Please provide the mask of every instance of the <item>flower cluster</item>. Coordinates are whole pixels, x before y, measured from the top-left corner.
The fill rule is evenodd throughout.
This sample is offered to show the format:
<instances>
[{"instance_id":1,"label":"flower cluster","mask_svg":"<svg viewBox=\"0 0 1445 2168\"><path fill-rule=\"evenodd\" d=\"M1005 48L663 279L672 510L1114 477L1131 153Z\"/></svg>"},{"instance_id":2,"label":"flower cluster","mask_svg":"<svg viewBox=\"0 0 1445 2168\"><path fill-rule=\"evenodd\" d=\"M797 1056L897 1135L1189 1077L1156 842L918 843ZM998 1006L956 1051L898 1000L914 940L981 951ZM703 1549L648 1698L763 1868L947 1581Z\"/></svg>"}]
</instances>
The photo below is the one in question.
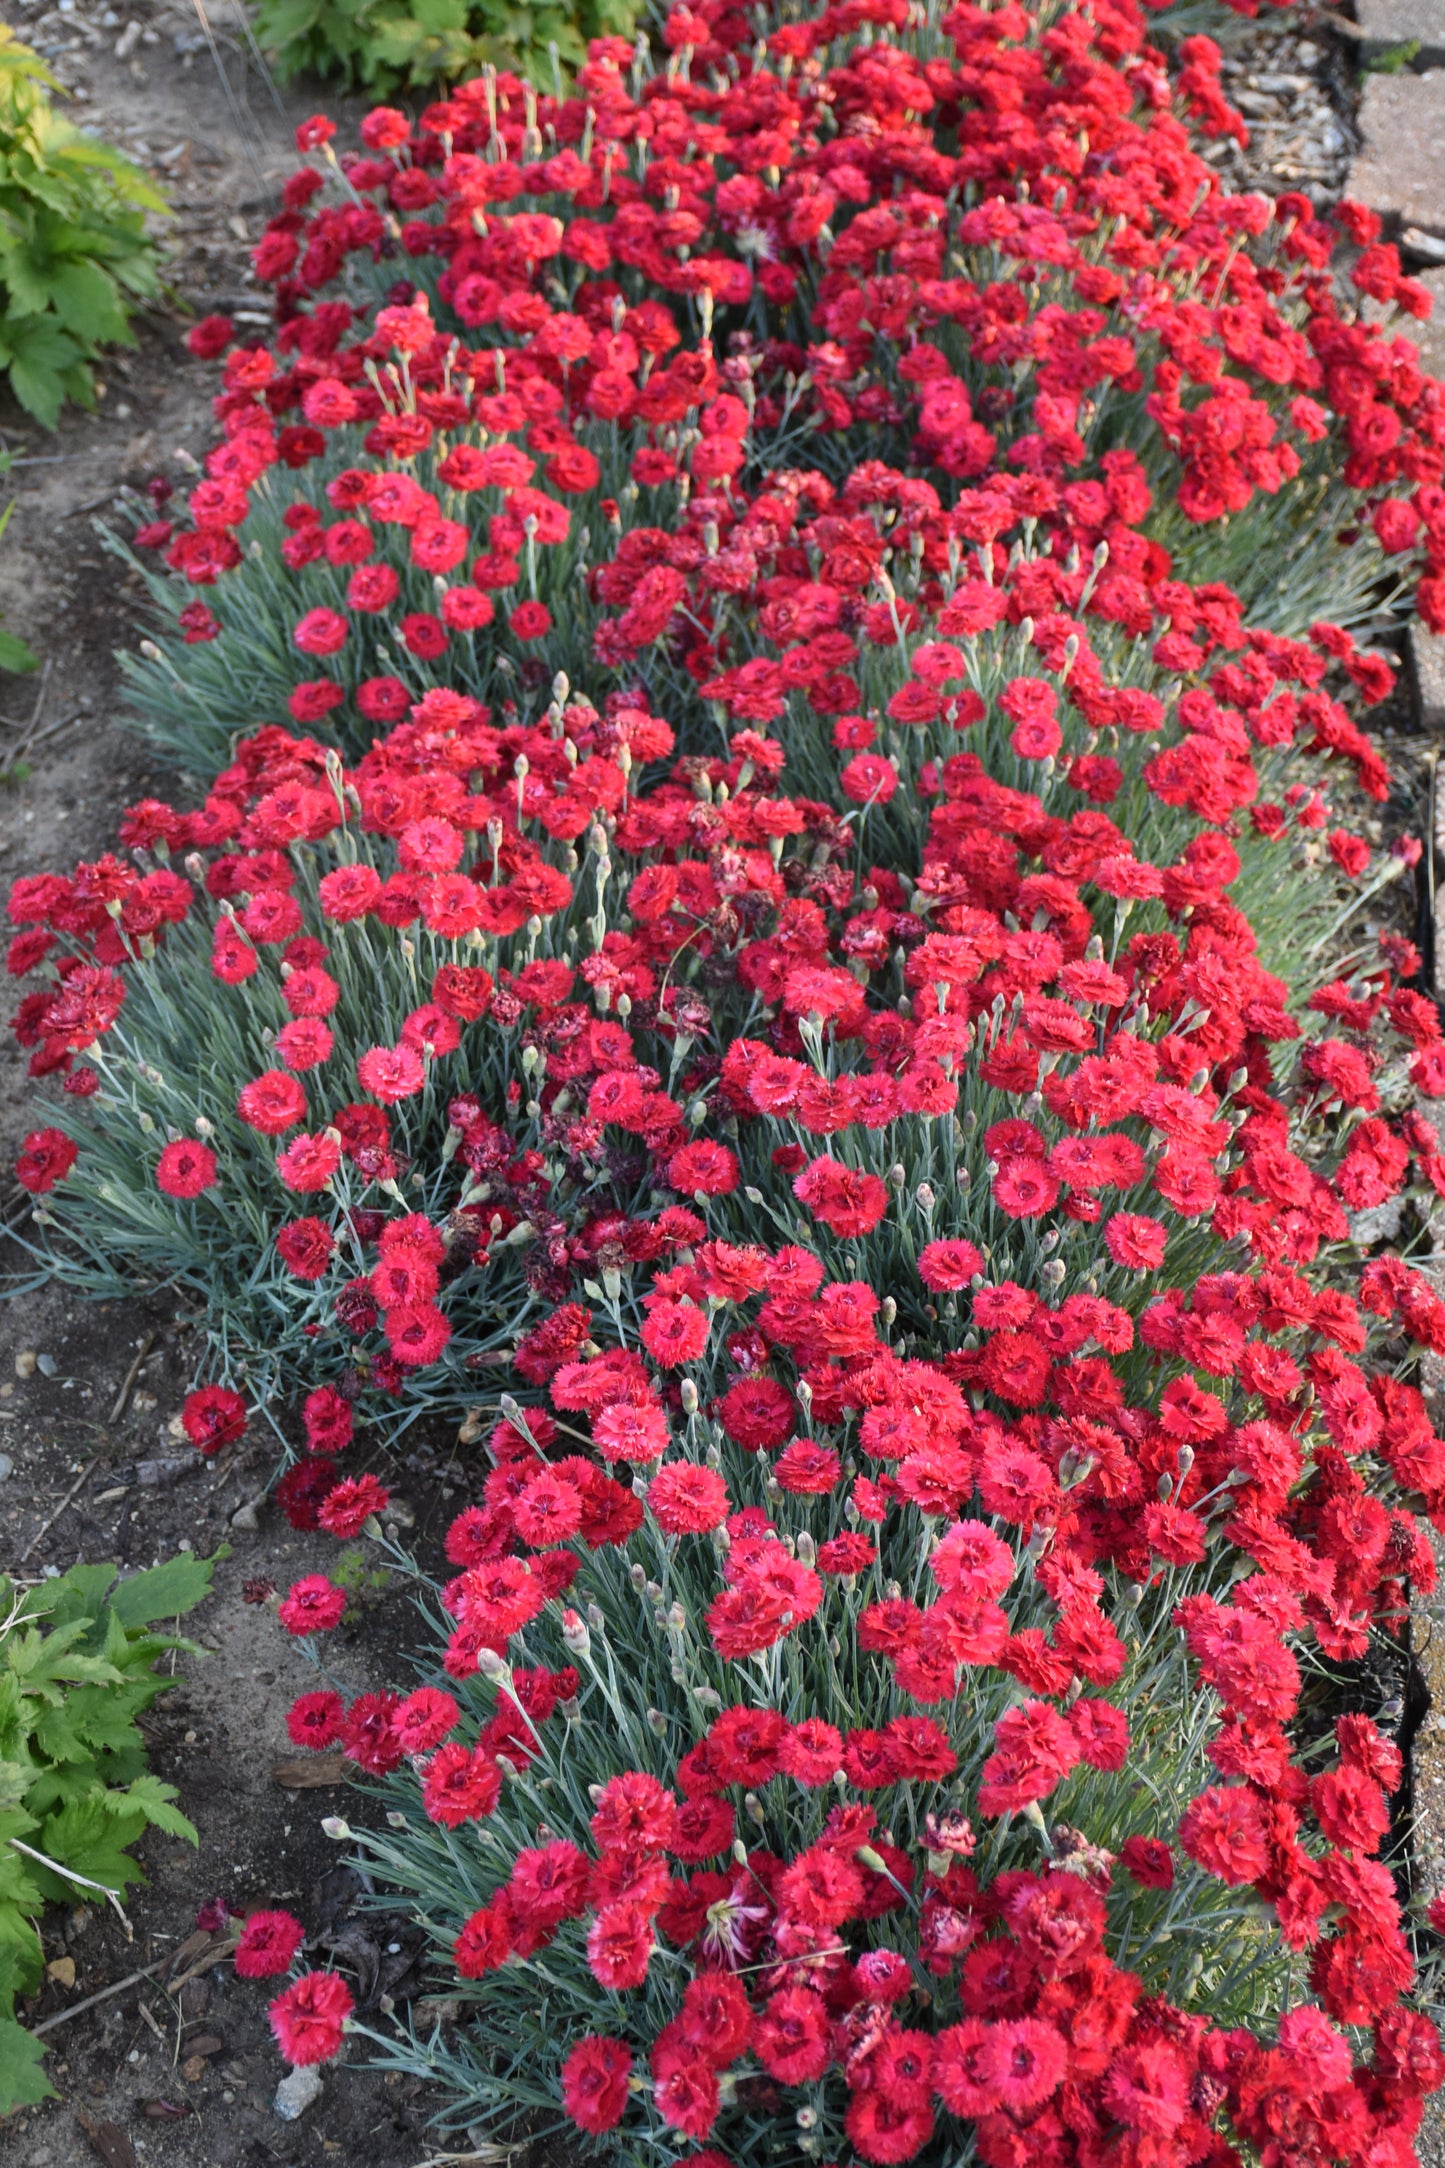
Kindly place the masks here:
<instances>
[{"instance_id":1,"label":"flower cluster","mask_svg":"<svg viewBox=\"0 0 1445 2168\"><path fill-rule=\"evenodd\" d=\"M1392 680L1347 628L1398 557L1436 612L1445 406L1408 343L1344 310L1329 271L1334 238L1300 200L1224 199L1185 126L1233 127L1208 39L1186 41L1174 77L1121 0L1078 14L847 0L770 33L710 0L669 16L660 72L601 40L566 101L489 76L422 114L372 113L336 191L308 164L257 252L279 304L271 343L208 320L193 343L225 359L217 445L181 519L139 533L176 626L136 675L150 728L185 749L202 802L131 806L117 855L12 890L18 1037L58 1092L18 1167L57 1269L90 1284L151 1269L207 1301L218 1380L191 1395L188 1434L219 1452L263 1409L286 1437L285 1510L344 1539L376 1526L386 1489L341 1458L431 1412L462 1416L472 1495L448 1533L439 1678L409 1695L308 1693L290 1711L297 1745L342 1747L391 1799L377 1858L419 1904L469 2012L447 2067L471 2123L550 2105L643 2160L682 2140L702 2163L906 2159L968 2144L988 2167L1403 2161L1445 2059L1415 2007L1411 1928L1383 1858L1400 1753L1366 1711L1320 1689L1399 1624L1445 1517L1445 1459L1411 1366L1445 1344L1445 1303L1400 1250L1353 1248L1360 1215L1391 1204L1403 1229L1445 1189L1445 1039L1408 940L1360 921L1418 845L1381 860L1330 806L1389 788L1357 716ZM346 2006L309 1973L275 2015L293 2060L334 2050ZM281 1598L280 1624L311 1647L344 1616L346 1594L318 1573ZM1422 297L1351 211L1358 288L1412 312ZM1312 510L1278 589L1267 538Z\"/></svg>"},{"instance_id":2,"label":"flower cluster","mask_svg":"<svg viewBox=\"0 0 1445 2168\"><path fill-rule=\"evenodd\" d=\"M360 748L376 722L400 715L390 670L538 710L552 668L575 670L603 596L626 603L594 657L626 685L630 660L672 628L700 673L746 684L753 643L727 602L748 580L751 534L728 546L738 496L796 460L837 483L875 455L910 478L891 548L913 547L930 501L1008 481L1059 566L1107 547L1106 606L1141 637L1158 628L1187 658L1200 622L1171 577L1235 585L1249 612L1295 633L1336 601L1362 612L1386 562L1418 580L1421 611L1445 622L1445 404L1388 314L1426 315L1430 299L1358 206L1323 221L1301 195L1227 197L1183 125L1190 111L1221 111L1216 48L1186 39L1173 83L1132 0L1044 27L1027 9L960 7L913 27L902 0L849 1L779 27L756 53L744 16L712 0L672 14L665 68L639 72L624 41L598 40L570 98L542 99L505 77L461 85L412 124L387 108L367 120L363 153L336 162L325 120L301 131L310 152L254 255L281 320L274 340L234 344L228 319L208 318L192 336L198 352L226 354L219 444L179 519L170 505L137 538L205 596L183 606L154 582L173 636L139 677L152 727L195 763L220 765L228 732L289 713ZM845 629L819 600L806 630L824 636L781 683L795 694L846 675ZM931 570L1007 533L988 495L924 550ZM675 532L679 505L716 539L701 611L678 612L695 545ZM1333 541L1285 570L1250 538L1283 538L1306 517ZM857 548L841 530L827 555L841 570ZM1356 251L1347 284L1332 274L1341 242ZM1169 510L1138 532L1152 495Z\"/></svg>"}]
</instances>

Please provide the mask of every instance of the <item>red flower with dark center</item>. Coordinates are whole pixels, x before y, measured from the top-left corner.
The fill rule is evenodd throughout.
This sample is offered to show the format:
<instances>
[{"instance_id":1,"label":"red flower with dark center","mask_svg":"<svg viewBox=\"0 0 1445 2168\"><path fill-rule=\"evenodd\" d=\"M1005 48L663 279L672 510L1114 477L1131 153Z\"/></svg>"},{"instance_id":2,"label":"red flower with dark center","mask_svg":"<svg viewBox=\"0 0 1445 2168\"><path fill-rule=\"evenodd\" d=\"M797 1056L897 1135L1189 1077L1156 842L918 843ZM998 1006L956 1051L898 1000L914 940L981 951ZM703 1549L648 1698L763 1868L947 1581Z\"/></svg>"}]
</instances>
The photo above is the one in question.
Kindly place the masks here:
<instances>
[{"instance_id":1,"label":"red flower with dark center","mask_svg":"<svg viewBox=\"0 0 1445 2168\"><path fill-rule=\"evenodd\" d=\"M284 2058L296 2066L312 2065L330 2059L341 2051L347 2020L354 2009L353 1996L343 1980L333 1972L312 1971L293 1983L271 2006L268 2019Z\"/></svg>"}]
</instances>

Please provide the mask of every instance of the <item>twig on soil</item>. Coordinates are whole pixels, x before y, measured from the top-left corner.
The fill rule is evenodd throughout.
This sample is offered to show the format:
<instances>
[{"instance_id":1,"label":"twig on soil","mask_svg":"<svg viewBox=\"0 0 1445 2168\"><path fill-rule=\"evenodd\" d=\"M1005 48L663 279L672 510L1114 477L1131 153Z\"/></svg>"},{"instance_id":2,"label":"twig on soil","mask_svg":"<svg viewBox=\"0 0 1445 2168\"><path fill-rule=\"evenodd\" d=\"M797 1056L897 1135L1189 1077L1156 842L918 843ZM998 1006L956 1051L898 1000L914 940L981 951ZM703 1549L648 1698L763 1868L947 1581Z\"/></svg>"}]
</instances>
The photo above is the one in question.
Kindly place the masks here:
<instances>
[{"instance_id":1,"label":"twig on soil","mask_svg":"<svg viewBox=\"0 0 1445 2168\"><path fill-rule=\"evenodd\" d=\"M153 1330L145 1335L120 1387L108 1418L109 1426L113 1428L121 1421L140 1372L156 1343L157 1335Z\"/></svg>"},{"instance_id":2,"label":"twig on soil","mask_svg":"<svg viewBox=\"0 0 1445 2168\"><path fill-rule=\"evenodd\" d=\"M149 2027L164 2049L169 2053L170 2045L165 2032L144 2002L138 2002L138 2011L141 2018Z\"/></svg>"},{"instance_id":3,"label":"twig on soil","mask_svg":"<svg viewBox=\"0 0 1445 2168\"><path fill-rule=\"evenodd\" d=\"M33 709L27 723L24 727L26 740L33 735L38 725L44 706L53 669L53 657L47 657L44 663Z\"/></svg>"},{"instance_id":4,"label":"twig on soil","mask_svg":"<svg viewBox=\"0 0 1445 2168\"><path fill-rule=\"evenodd\" d=\"M177 1952L171 1951L148 1966L134 1972L50 2017L29 2030L37 2037L111 1999L132 1987L151 1979L176 1962ZM166 1992L173 1995L191 1979L205 1972L230 1954L231 1944L227 1940L217 1949L204 1951L198 1962L167 1985Z\"/></svg>"},{"instance_id":5,"label":"twig on soil","mask_svg":"<svg viewBox=\"0 0 1445 2168\"><path fill-rule=\"evenodd\" d=\"M38 2037L124 1992L129 1988L154 1977L171 1960L164 1957L135 1972L46 2019L38 2025L30 2028L32 2037Z\"/></svg>"},{"instance_id":6,"label":"twig on soil","mask_svg":"<svg viewBox=\"0 0 1445 2168\"><path fill-rule=\"evenodd\" d=\"M37 732L28 732L16 746L10 760L11 767L32 752L39 746L53 741L73 725L85 719L90 710L80 709L69 715L57 719Z\"/></svg>"},{"instance_id":7,"label":"twig on soil","mask_svg":"<svg viewBox=\"0 0 1445 2168\"><path fill-rule=\"evenodd\" d=\"M12 1836L7 1841L12 1848L70 1882L103 1895L116 1912L124 1929L128 1941L133 1939L133 1930L116 1891L112 1888L52 1859L47 1855Z\"/></svg>"},{"instance_id":8,"label":"twig on soil","mask_svg":"<svg viewBox=\"0 0 1445 2168\"><path fill-rule=\"evenodd\" d=\"M87 1464L68 1493L36 1531L20 1558L19 1562L22 1566L28 1561L43 1538L74 1501L85 1483L100 1463L103 1456L97 1453Z\"/></svg>"},{"instance_id":9,"label":"twig on soil","mask_svg":"<svg viewBox=\"0 0 1445 2168\"><path fill-rule=\"evenodd\" d=\"M51 740L79 721L84 720L91 710L88 706L82 706L70 714L45 725L41 730L28 736L20 750L27 751L37 745Z\"/></svg>"},{"instance_id":10,"label":"twig on soil","mask_svg":"<svg viewBox=\"0 0 1445 2168\"><path fill-rule=\"evenodd\" d=\"M495 2164L506 2163L524 2149L524 2145L486 2144L463 2153L448 2152L429 2156L418 2168L495 2168Z\"/></svg>"}]
</instances>

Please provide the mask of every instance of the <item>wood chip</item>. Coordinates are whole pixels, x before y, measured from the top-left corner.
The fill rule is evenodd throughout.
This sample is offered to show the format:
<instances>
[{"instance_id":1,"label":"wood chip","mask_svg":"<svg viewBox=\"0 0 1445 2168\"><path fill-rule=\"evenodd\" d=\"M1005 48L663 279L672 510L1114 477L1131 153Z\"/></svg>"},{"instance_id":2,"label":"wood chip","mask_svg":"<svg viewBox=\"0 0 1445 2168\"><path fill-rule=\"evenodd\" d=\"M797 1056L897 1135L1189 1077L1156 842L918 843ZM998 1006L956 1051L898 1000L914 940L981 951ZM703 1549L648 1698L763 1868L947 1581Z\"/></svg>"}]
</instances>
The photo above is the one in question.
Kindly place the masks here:
<instances>
[{"instance_id":1,"label":"wood chip","mask_svg":"<svg viewBox=\"0 0 1445 2168\"><path fill-rule=\"evenodd\" d=\"M87 2137L93 2150L105 2164L105 2168L136 2168L136 2156L130 2139L120 2127L108 2120L94 2118L81 2106L73 2104L72 2113Z\"/></svg>"},{"instance_id":2,"label":"wood chip","mask_svg":"<svg viewBox=\"0 0 1445 2168\"><path fill-rule=\"evenodd\" d=\"M340 1750L286 1761L273 1765L271 1773L274 1782L289 1790L302 1790L334 1787L347 1782L351 1766L347 1756Z\"/></svg>"},{"instance_id":3,"label":"wood chip","mask_svg":"<svg viewBox=\"0 0 1445 2168\"><path fill-rule=\"evenodd\" d=\"M173 1975L184 1970L190 1961L209 1948L213 1938L209 1931L197 1928L177 1948L169 1960L169 1972Z\"/></svg>"}]
</instances>

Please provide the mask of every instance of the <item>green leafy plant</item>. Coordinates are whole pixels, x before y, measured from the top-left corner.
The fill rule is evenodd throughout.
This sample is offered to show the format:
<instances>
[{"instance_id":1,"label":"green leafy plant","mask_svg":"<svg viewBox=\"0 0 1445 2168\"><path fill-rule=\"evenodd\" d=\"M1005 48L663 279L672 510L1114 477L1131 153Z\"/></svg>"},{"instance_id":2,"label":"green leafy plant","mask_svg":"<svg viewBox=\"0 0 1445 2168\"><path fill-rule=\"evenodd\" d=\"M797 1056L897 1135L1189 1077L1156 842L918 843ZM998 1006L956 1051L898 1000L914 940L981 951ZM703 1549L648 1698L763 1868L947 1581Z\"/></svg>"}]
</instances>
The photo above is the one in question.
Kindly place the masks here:
<instances>
[{"instance_id":1,"label":"green leafy plant","mask_svg":"<svg viewBox=\"0 0 1445 2168\"><path fill-rule=\"evenodd\" d=\"M0 627L0 671L24 673L36 669L38 659L25 641ZM0 514L0 539L4 536L14 510L13 499ZM0 474L9 468L9 454L0 463Z\"/></svg>"},{"instance_id":2,"label":"green leafy plant","mask_svg":"<svg viewBox=\"0 0 1445 2168\"><path fill-rule=\"evenodd\" d=\"M43 1952L35 1921L46 1903L99 1897L118 1904L129 1886L145 1878L129 1849L150 1825L195 1843L196 1831L175 1806L176 1790L150 1772L137 1718L172 1682L154 1668L159 1656L194 1646L155 1625L192 1610L209 1593L214 1563L183 1554L120 1582L112 1564L83 1564L29 1589L0 1575L0 2116L53 2094L41 2066L44 2048L13 2016L16 1997L35 1992L43 1974Z\"/></svg>"},{"instance_id":3,"label":"green leafy plant","mask_svg":"<svg viewBox=\"0 0 1445 2168\"><path fill-rule=\"evenodd\" d=\"M373 1566L363 1545L358 1543L346 1547L338 1555L331 1569L331 1579L361 1606L377 1603L392 1588L394 1576L388 1568Z\"/></svg>"},{"instance_id":4,"label":"green leafy plant","mask_svg":"<svg viewBox=\"0 0 1445 2168\"><path fill-rule=\"evenodd\" d=\"M284 80L304 72L340 79L349 87L363 86L380 94L433 85L492 65L514 70L550 89L558 67L569 68L584 60L589 39L610 34L631 36L636 10L623 0L471 0L260 0L256 15L257 35Z\"/></svg>"},{"instance_id":5,"label":"green leafy plant","mask_svg":"<svg viewBox=\"0 0 1445 2168\"><path fill-rule=\"evenodd\" d=\"M95 400L91 364L102 345L135 343L129 324L130 305L159 291L155 249L145 230L145 214L166 210L165 200L143 172L112 147L93 140L55 113L49 93L61 88L36 54L0 22L0 364L19 403L50 429L66 397L88 406Z\"/></svg>"},{"instance_id":6,"label":"green leafy plant","mask_svg":"<svg viewBox=\"0 0 1445 2168\"><path fill-rule=\"evenodd\" d=\"M1365 58L1363 65L1366 72L1394 74L1404 72L1412 67L1421 49L1420 40L1409 40Z\"/></svg>"}]
</instances>

